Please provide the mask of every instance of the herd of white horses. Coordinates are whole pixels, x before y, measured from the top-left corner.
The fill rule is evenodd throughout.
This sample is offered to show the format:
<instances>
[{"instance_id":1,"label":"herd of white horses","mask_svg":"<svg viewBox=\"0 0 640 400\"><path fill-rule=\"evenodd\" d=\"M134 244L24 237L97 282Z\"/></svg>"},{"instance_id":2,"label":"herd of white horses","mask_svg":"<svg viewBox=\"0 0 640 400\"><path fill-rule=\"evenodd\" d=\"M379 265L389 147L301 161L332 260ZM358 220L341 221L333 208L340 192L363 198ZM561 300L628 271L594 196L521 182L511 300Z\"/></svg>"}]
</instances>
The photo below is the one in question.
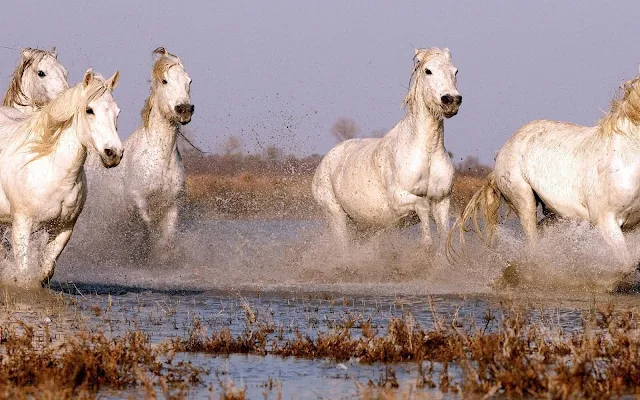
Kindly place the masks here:
<instances>
[{"instance_id":1,"label":"herd of white horses","mask_svg":"<svg viewBox=\"0 0 640 400\"><path fill-rule=\"evenodd\" d=\"M126 150L121 175L130 211L141 220L149 232L158 232L157 246L169 246L176 229L179 203L185 187L184 171L176 144L180 125L189 123L194 110L190 100L190 79L180 59L159 47L153 53L155 60L152 73L151 92L142 109L142 123L123 145L117 133L117 121L120 110L111 94L118 84L119 72L107 80L89 69L78 84L69 88L66 69L58 62L56 50L23 49L0 110L0 221L10 233L10 245L5 246L7 259L13 254L13 263L5 266L1 273L2 283L26 287L40 286L52 277L56 261L68 242L87 198L87 180L84 167L88 157L95 157L107 168L119 166ZM33 234L43 231L48 235L43 247L33 240Z\"/></svg>"},{"instance_id":2,"label":"herd of white horses","mask_svg":"<svg viewBox=\"0 0 640 400\"><path fill-rule=\"evenodd\" d=\"M353 229L377 230L420 223L424 248L452 252L452 233L458 232L461 244L469 222L488 244L495 244L499 207L503 201L518 215L527 240L527 249L534 252L539 233L538 204L547 218L557 217L586 220L598 230L616 255L616 282L628 281L635 271L637 263L630 254L622 230L632 228L640 222L640 90L640 76L624 84L621 97L613 101L611 109L594 128L547 120L532 122L520 128L498 153L494 168L486 183L472 198L451 230L448 221L454 169L444 145L444 119L456 116L463 99L457 89L456 72L449 49L428 48L415 51L409 91L404 102L408 113L381 139L348 139L334 148L321 160L312 183L313 196L325 213L332 231L345 251ZM2 247L6 261L0 276L3 284L31 287L43 285L52 277L56 261L68 242L87 198L86 163L89 157L109 168L118 166L122 194L131 216L140 220L159 251L170 250L175 240L179 210L185 191L185 175L177 143L180 126L190 122L194 109L190 99L190 79L180 58L161 48L155 49L150 94L144 104L139 128L122 145L117 132L118 107L112 95L119 78L118 71L108 80L89 69L73 88L67 84L67 70L58 62L56 50L23 49L0 110L0 221L6 239ZM429 219L434 219L440 240L434 247ZM46 232L46 243L40 247L32 238L35 232ZM484 235L479 227L478 216L484 216Z\"/></svg>"}]
</instances>

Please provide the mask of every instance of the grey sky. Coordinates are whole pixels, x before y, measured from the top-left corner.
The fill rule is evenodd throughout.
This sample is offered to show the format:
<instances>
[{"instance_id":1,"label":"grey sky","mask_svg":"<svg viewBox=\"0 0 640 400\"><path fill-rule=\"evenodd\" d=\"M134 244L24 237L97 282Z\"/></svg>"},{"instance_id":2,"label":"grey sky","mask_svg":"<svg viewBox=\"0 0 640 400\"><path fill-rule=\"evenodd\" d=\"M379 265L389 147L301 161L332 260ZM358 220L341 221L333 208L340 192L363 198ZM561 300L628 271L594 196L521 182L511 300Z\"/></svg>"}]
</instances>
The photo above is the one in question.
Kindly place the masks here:
<instances>
[{"instance_id":1,"label":"grey sky","mask_svg":"<svg viewBox=\"0 0 640 400\"><path fill-rule=\"evenodd\" d=\"M58 48L60 61L70 70L70 82L76 83L89 66L108 76L120 68L121 80L115 95L121 109L120 134L124 139L138 126L140 109L148 93L152 49L161 45L182 58L193 80L191 98L197 109L190 127L204 149L215 151L227 135L239 135L250 152L274 144L296 154L324 153L335 144L328 131L335 119L343 115L355 119L365 133L381 128L390 129L405 113L400 108L412 67L413 47L449 47L459 72L458 81L464 100L459 114L445 123L446 147L459 158L471 153L488 162L518 126L537 118L559 119L582 124L594 124L607 108L620 83L636 75L640 61L639 1L631 0L612 2L540 2L420 1L401 4L397 2L333 1L310 2L291 0L277 2L151 1L123 1L97 2L52 0L47 2L4 2L0 20L0 46ZM0 89L4 91L19 53L0 47Z\"/></svg>"}]
</instances>

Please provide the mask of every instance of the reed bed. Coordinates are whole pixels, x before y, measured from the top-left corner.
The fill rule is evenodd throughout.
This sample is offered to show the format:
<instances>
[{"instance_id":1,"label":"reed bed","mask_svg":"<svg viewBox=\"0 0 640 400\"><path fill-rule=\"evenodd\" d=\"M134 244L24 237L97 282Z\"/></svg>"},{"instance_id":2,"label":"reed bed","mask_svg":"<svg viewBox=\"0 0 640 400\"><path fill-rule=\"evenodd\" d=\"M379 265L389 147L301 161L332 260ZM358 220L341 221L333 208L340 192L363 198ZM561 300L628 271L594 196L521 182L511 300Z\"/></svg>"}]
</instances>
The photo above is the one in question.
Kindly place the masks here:
<instances>
[{"instance_id":1,"label":"reed bed","mask_svg":"<svg viewBox=\"0 0 640 400\"><path fill-rule=\"evenodd\" d=\"M173 340L171 345L175 351L202 352L217 355L237 353L309 358L327 358L339 362L349 360L364 363L416 363L418 372L416 388L470 396L500 395L512 398L531 397L543 397L563 399L578 398L608 398L626 395L640 395L640 333L637 316L634 311L615 311L614 306L606 306L584 316L582 321L583 329L566 333L561 327L532 320L533 313L524 309L506 308L498 317L488 314L487 323L481 327L461 322L457 317L441 318L434 310L434 326L430 329L423 329L410 314L390 320L386 328L380 331L375 329L366 321L357 324L351 319L329 331L310 336L294 330L291 335L267 321L247 320L244 332L234 336L227 328L207 334L202 325L196 322L188 337ZM365 398L390 398L389 390L395 388L386 384L366 386L361 392Z\"/></svg>"}]
</instances>

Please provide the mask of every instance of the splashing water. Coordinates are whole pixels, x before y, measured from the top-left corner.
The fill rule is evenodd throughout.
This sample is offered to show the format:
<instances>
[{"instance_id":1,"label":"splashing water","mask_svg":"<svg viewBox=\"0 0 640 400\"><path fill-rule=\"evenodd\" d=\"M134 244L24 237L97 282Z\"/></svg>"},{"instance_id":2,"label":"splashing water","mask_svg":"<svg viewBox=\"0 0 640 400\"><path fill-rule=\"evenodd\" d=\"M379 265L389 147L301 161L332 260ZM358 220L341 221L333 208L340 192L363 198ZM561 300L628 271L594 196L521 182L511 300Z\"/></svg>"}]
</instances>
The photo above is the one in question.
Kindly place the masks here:
<instances>
[{"instance_id":1,"label":"splashing water","mask_svg":"<svg viewBox=\"0 0 640 400\"><path fill-rule=\"evenodd\" d=\"M451 265L440 252L435 253L420 246L418 228L382 232L367 238L355 240L348 254L337 254L335 245L321 220L236 220L214 219L186 210L183 214L175 255L171 262L159 263L147 257L141 238L141 230L130 221L124 205L117 169L108 171L89 169L89 197L71 241L58 263L55 280L149 287L215 289L243 289L327 291L406 294L487 293L513 285L505 271L516 265L518 273L517 292L526 291L538 295L544 292L570 289L603 292L610 279L607 275L615 264L615 259L597 233L586 223L562 222L545 229L535 256L525 256L523 241L517 221L510 219L499 228L498 248L491 251L468 233L468 259ZM631 244L638 242L639 235L628 235Z\"/></svg>"}]
</instances>

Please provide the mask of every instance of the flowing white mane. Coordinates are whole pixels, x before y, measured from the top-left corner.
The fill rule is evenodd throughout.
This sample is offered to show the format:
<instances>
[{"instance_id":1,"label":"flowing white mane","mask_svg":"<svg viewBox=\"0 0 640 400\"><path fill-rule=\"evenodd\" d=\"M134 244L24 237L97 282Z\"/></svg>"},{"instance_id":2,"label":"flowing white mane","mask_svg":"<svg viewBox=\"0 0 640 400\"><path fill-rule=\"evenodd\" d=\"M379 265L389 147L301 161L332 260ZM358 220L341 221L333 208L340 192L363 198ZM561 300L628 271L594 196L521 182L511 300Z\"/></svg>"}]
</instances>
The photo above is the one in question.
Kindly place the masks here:
<instances>
[{"instance_id":1,"label":"flowing white mane","mask_svg":"<svg viewBox=\"0 0 640 400\"><path fill-rule=\"evenodd\" d=\"M85 110L88 103L101 96L109 89L106 81L101 75L95 75L85 88L82 82L66 90L56 99L30 115L23 121L19 125L10 137L4 140L23 138L23 145L29 143L33 145L32 149L39 157L49 154L56 146L62 132L73 124L74 117L85 118Z\"/></svg>"},{"instance_id":2,"label":"flowing white mane","mask_svg":"<svg viewBox=\"0 0 640 400\"><path fill-rule=\"evenodd\" d=\"M612 100L611 106L609 111L598 123L599 132L604 135L621 134L625 135L630 131L622 129L622 124L625 120L635 125L640 125L640 75L621 85L621 94Z\"/></svg>"}]
</instances>

